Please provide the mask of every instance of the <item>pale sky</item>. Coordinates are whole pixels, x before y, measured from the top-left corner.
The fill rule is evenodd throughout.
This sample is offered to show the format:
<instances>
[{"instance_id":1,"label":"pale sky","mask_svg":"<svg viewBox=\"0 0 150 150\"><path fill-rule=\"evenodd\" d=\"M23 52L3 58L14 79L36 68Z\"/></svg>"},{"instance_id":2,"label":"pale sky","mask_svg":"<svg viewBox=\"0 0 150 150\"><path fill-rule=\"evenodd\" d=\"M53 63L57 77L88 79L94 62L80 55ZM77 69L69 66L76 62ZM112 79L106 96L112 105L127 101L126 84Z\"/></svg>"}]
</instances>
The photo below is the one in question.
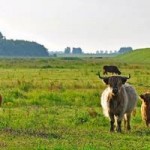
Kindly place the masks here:
<instances>
[{"instance_id":1,"label":"pale sky","mask_svg":"<svg viewBox=\"0 0 150 150\"><path fill-rule=\"evenodd\" d=\"M150 47L150 0L0 0L0 32L8 39L22 39L37 42L45 46L48 50L53 51L59 50L63 51L65 47L81 47L84 52L96 52L96 50L117 50L121 47L126 47L130 46L134 48L134 49L139 48Z\"/></svg>"}]
</instances>

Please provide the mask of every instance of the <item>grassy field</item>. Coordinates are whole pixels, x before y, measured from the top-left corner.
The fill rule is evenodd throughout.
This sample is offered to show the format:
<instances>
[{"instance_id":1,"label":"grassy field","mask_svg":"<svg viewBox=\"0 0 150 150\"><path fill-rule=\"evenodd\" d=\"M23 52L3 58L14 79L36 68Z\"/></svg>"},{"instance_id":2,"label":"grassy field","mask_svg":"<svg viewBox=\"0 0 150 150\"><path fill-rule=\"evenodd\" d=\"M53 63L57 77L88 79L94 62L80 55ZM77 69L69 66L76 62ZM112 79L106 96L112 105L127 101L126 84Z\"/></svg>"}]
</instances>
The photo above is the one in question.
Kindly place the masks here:
<instances>
[{"instance_id":1,"label":"grassy field","mask_svg":"<svg viewBox=\"0 0 150 150\"><path fill-rule=\"evenodd\" d=\"M150 60L145 63L141 62L128 62L127 58L123 59L115 58L63 58L15 59L4 59L0 58L0 92L4 99L3 105L0 109L0 149L13 150L11 149L40 150L109 150L107 149L116 150L125 150L129 149L134 150L145 150L150 149L149 140L150 142L150 130L141 119L140 110L141 102L139 99L136 115L132 117L131 125L132 129L131 132L124 131L121 133L109 133L109 120L103 116L100 104L100 96L102 92L106 87L96 74L98 71L102 71L102 66L111 64L118 66L124 76L128 76L129 72L132 78L128 81L137 89L138 95L150 89Z\"/></svg>"},{"instance_id":2,"label":"grassy field","mask_svg":"<svg viewBox=\"0 0 150 150\"><path fill-rule=\"evenodd\" d=\"M126 61L129 62L134 63L132 62L137 63L143 63L141 64L146 63L150 63L150 48L145 48L144 50L143 48L141 52L141 49L136 49L138 50L133 51L121 56L118 56L118 59L123 61L126 62Z\"/></svg>"}]
</instances>

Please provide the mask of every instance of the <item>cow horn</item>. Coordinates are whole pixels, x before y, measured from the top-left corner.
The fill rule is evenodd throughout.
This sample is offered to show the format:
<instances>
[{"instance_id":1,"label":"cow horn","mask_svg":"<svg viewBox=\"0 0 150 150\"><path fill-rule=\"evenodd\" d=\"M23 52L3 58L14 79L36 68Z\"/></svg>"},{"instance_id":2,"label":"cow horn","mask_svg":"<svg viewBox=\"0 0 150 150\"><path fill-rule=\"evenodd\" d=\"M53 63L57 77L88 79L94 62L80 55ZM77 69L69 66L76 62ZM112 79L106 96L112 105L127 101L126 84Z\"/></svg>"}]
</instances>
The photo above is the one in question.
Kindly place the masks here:
<instances>
[{"instance_id":1,"label":"cow horn","mask_svg":"<svg viewBox=\"0 0 150 150\"><path fill-rule=\"evenodd\" d=\"M132 78L131 77L130 73L128 79Z\"/></svg>"},{"instance_id":2,"label":"cow horn","mask_svg":"<svg viewBox=\"0 0 150 150\"><path fill-rule=\"evenodd\" d=\"M129 76L130 77L124 77L122 78L128 79L132 78L131 77L130 73Z\"/></svg>"}]
</instances>

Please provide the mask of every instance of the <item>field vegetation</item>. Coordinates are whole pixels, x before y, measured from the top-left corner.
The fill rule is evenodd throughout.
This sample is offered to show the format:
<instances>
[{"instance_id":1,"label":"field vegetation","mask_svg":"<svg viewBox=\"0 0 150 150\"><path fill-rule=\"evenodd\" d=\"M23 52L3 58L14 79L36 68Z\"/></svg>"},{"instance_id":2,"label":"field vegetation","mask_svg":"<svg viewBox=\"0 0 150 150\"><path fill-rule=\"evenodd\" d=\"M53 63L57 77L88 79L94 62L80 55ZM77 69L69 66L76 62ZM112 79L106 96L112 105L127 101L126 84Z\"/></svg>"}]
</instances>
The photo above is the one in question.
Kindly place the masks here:
<instances>
[{"instance_id":1,"label":"field vegetation","mask_svg":"<svg viewBox=\"0 0 150 150\"><path fill-rule=\"evenodd\" d=\"M150 142L150 130L141 119L140 110L141 102L139 98L136 114L137 115L132 117L131 126L132 130L128 132L124 130L122 133L109 133L109 120L103 116L100 104L100 96L105 87L106 87L103 82L99 80L98 76L96 75L99 70L102 75L102 65L114 65L118 66L124 76L128 76L129 72L131 75L131 79L127 80L136 88L138 94L148 91L150 88L150 60L145 62L141 61L135 62L130 60L128 63L130 56L120 59L119 57L115 58L37 58L19 59L10 58L0 59L0 92L4 100L1 108L0 109L0 149L4 149L9 150L13 149L38 150L106 150L110 149L113 150L129 149L136 150L145 150L150 149L149 140ZM143 60L146 55L144 55Z\"/></svg>"}]
</instances>

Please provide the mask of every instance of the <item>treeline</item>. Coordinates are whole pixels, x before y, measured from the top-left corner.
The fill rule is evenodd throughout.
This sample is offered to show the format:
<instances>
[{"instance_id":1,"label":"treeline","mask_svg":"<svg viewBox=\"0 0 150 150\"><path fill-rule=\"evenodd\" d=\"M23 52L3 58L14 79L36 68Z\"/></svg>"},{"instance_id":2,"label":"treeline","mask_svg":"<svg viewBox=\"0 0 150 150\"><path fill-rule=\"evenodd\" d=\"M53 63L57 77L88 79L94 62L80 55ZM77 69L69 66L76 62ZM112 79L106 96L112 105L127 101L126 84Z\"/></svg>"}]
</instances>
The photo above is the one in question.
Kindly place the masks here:
<instances>
[{"instance_id":1,"label":"treeline","mask_svg":"<svg viewBox=\"0 0 150 150\"><path fill-rule=\"evenodd\" d=\"M113 51L109 50L98 50L97 49L96 54L123 54L129 52L133 50L132 47L122 47L118 50ZM81 48L80 47L76 48L73 47L72 50L70 47L66 47L64 51L65 54L85 54Z\"/></svg>"},{"instance_id":2,"label":"treeline","mask_svg":"<svg viewBox=\"0 0 150 150\"><path fill-rule=\"evenodd\" d=\"M96 51L96 54L123 54L129 52L133 50L132 47L122 47L118 50L112 51L113 50L107 51L109 50L104 50Z\"/></svg>"},{"instance_id":3,"label":"treeline","mask_svg":"<svg viewBox=\"0 0 150 150\"><path fill-rule=\"evenodd\" d=\"M75 54L82 54L83 52L81 48L80 47L76 48L74 48L73 46L72 51L70 47L66 47L64 51L65 54L72 54L70 53Z\"/></svg>"},{"instance_id":4,"label":"treeline","mask_svg":"<svg viewBox=\"0 0 150 150\"><path fill-rule=\"evenodd\" d=\"M0 33L0 57L45 57L49 56L48 49L46 48L42 45L35 42L31 42L23 40L19 40L7 39L3 36L1 32Z\"/></svg>"}]
</instances>

